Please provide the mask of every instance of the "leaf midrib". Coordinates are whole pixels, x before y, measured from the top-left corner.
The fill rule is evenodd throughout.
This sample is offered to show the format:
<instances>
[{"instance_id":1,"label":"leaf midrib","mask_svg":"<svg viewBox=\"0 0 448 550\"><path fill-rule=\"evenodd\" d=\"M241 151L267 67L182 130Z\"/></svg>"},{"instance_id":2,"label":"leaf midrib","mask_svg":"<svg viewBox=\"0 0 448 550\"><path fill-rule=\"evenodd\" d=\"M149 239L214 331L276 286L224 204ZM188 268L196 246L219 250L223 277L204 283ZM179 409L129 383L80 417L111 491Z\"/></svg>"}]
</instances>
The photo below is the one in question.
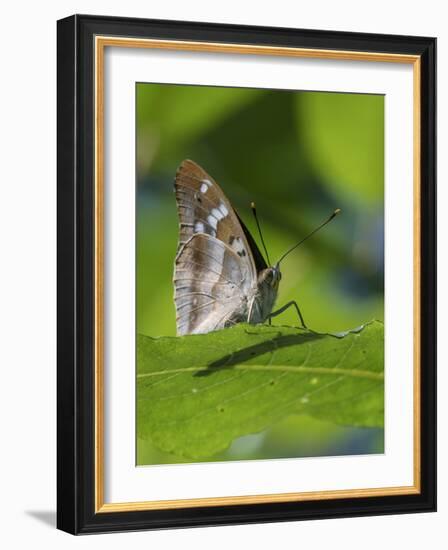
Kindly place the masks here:
<instances>
[{"instance_id":1,"label":"leaf midrib","mask_svg":"<svg viewBox=\"0 0 448 550\"><path fill-rule=\"evenodd\" d=\"M382 381L384 380L384 373L379 373L368 371L353 369L297 366L287 365L265 365L251 364L249 365L236 365L229 367L221 367L198 366L150 372L137 374L138 379L171 374L206 371L215 372L222 370L238 370L247 371L270 372L287 372L303 374L325 374L342 375L360 378Z\"/></svg>"}]
</instances>

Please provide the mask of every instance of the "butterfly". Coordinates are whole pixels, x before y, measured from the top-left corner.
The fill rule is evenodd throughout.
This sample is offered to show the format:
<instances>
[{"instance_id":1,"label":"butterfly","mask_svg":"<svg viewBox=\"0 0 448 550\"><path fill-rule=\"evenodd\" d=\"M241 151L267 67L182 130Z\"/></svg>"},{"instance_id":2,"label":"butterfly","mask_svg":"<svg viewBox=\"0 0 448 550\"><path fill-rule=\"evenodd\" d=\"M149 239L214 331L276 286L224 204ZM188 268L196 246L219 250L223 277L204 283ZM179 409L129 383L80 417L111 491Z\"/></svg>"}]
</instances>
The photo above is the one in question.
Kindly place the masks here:
<instances>
[{"instance_id":1,"label":"butterfly","mask_svg":"<svg viewBox=\"0 0 448 550\"><path fill-rule=\"evenodd\" d=\"M177 335L205 333L225 328L241 322L255 324L262 323L281 313L290 307L295 307L302 326L306 327L296 301L289 302L276 311L272 311L275 303L281 278L280 261L298 245L293 246L273 267L267 264L254 239L222 190L209 174L193 161L184 159L177 171L174 184L179 222L179 243L175 259L174 278ZM258 218L253 207L259 231Z\"/></svg>"}]
</instances>

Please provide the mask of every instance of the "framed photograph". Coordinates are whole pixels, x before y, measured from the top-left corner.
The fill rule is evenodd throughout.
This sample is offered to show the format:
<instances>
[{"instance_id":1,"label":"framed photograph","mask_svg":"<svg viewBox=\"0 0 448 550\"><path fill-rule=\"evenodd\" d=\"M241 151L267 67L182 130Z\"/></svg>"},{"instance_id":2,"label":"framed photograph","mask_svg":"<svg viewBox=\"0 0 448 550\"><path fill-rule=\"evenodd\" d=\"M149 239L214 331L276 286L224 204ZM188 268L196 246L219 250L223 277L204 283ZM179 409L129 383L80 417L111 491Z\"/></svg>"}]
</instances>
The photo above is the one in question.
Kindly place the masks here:
<instances>
[{"instance_id":1,"label":"framed photograph","mask_svg":"<svg viewBox=\"0 0 448 550\"><path fill-rule=\"evenodd\" d=\"M58 527L72 534L431 511L436 509L435 274L435 38L117 18L77 15L58 21Z\"/></svg>"}]
</instances>

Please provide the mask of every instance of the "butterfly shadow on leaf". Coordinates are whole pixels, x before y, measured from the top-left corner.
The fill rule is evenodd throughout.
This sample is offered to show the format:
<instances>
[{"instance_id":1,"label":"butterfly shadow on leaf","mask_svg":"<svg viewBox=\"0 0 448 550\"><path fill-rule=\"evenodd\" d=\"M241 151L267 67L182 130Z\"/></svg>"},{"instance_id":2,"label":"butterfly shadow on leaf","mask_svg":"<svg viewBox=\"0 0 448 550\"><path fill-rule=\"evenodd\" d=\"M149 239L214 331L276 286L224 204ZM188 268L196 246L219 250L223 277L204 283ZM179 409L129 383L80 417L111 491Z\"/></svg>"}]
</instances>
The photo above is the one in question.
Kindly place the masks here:
<instances>
[{"instance_id":1,"label":"butterfly shadow on leaf","mask_svg":"<svg viewBox=\"0 0 448 550\"><path fill-rule=\"evenodd\" d=\"M289 335L279 335L271 339L239 350L226 355L208 364L207 370L198 371L193 375L197 377L204 376L209 376L218 371L226 369L230 369L234 366L248 361L262 355L275 352L282 348L292 346L306 344L323 337L325 335L311 332Z\"/></svg>"}]
</instances>

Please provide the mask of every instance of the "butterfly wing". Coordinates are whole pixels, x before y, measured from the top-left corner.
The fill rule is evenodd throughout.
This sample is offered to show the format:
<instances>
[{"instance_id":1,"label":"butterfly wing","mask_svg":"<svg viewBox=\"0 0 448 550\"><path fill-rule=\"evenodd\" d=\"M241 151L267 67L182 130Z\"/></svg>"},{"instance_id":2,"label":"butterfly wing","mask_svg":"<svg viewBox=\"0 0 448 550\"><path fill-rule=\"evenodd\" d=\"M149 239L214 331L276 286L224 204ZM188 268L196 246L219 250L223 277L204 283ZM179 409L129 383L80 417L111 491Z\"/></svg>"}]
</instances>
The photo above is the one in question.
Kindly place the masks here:
<instances>
[{"instance_id":1,"label":"butterfly wing","mask_svg":"<svg viewBox=\"0 0 448 550\"><path fill-rule=\"evenodd\" d=\"M230 247L213 237L200 233L192 236L177 256L174 281L175 285L176 321L178 335L209 332L243 320L247 317L247 303L244 290L244 270L239 257Z\"/></svg>"},{"instance_id":2,"label":"butterfly wing","mask_svg":"<svg viewBox=\"0 0 448 550\"><path fill-rule=\"evenodd\" d=\"M241 225L243 230L252 253L257 273L267 268L268 266L254 239L249 231L236 211L235 212Z\"/></svg>"},{"instance_id":3,"label":"butterfly wing","mask_svg":"<svg viewBox=\"0 0 448 550\"><path fill-rule=\"evenodd\" d=\"M178 169L175 182L175 191L180 224L179 245L175 263L175 272L174 276L178 334L202 332L219 329L238 319L245 307L244 301L257 279L257 270L252 251L243 228L235 211L219 186L202 168L192 161L184 160Z\"/></svg>"}]
</instances>

